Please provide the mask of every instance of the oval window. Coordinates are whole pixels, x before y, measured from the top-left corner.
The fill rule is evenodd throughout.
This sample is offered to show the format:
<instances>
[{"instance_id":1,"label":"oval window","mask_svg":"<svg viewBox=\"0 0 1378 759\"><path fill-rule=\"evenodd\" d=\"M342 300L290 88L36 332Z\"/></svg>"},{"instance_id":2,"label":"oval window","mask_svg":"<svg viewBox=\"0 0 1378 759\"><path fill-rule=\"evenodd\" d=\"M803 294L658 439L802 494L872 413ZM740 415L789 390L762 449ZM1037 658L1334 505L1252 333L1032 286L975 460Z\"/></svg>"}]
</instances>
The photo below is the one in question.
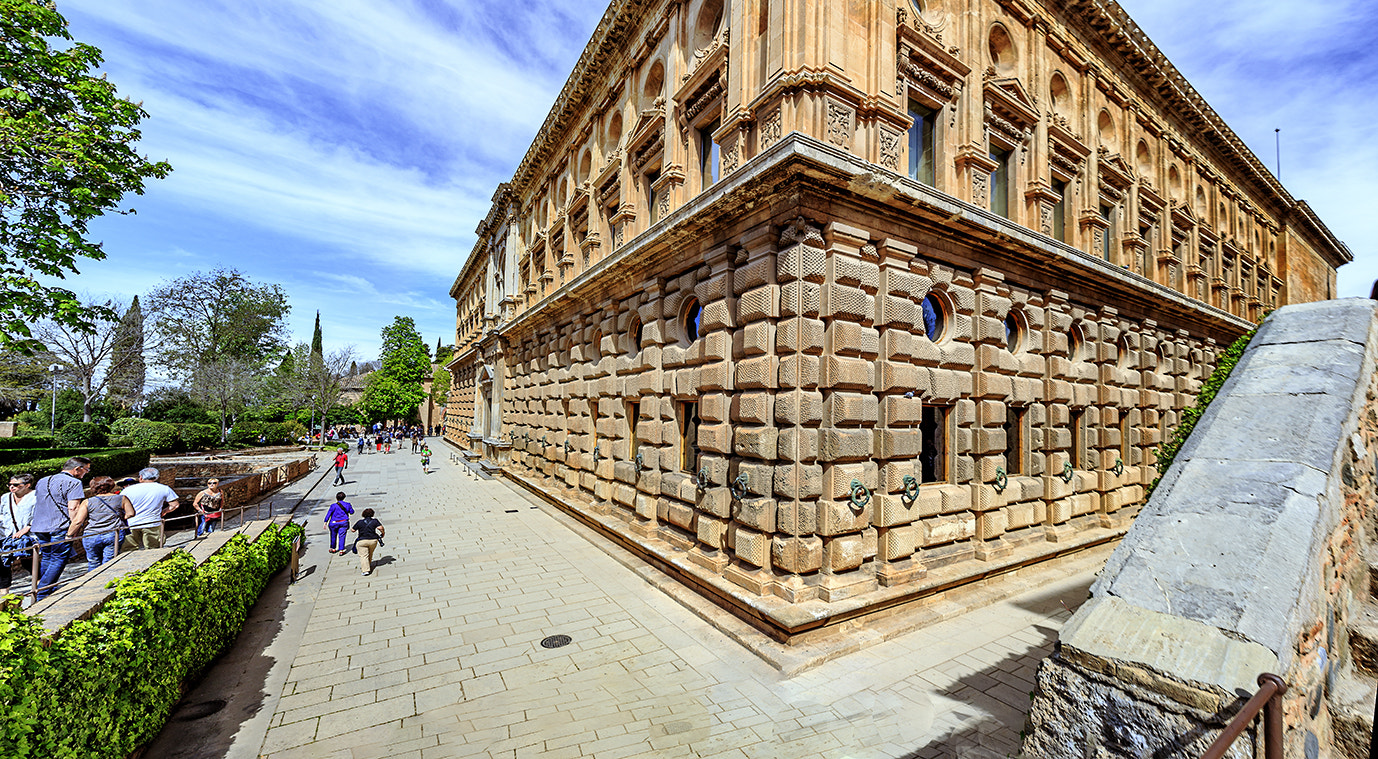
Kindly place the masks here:
<instances>
[{"instance_id":1,"label":"oval window","mask_svg":"<svg viewBox=\"0 0 1378 759\"><path fill-rule=\"evenodd\" d=\"M1005 329L1006 347L1009 352L1016 353L1021 349L1023 340L1023 328L1016 314L1011 312L1004 321Z\"/></svg>"},{"instance_id":2,"label":"oval window","mask_svg":"<svg viewBox=\"0 0 1378 759\"><path fill-rule=\"evenodd\" d=\"M1075 363L1083 360L1085 347L1084 340L1080 328L1073 326L1069 331L1068 339L1069 347L1069 360Z\"/></svg>"},{"instance_id":3,"label":"oval window","mask_svg":"<svg viewBox=\"0 0 1378 759\"><path fill-rule=\"evenodd\" d=\"M937 342L944 337L946 326L946 317L941 300L936 295L930 294L922 301L921 306L925 333L930 341Z\"/></svg>"},{"instance_id":4,"label":"oval window","mask_svg":"<svg viewBox=\"0 0 1378 759\"><path fill-rule=\"evenodd\" d=\"M1126 337L1120 337L1117 343L1117 367L1121 369L1125 369L1130 367L1132 363L1132 357L1130 345Z\"/></svg>"},{"instance_id":5,"label":"oval window","mask_svg":"<svg viewBox=\"0 0 1378 759\"><path fill-rule=\"evenodd\" d=\"M685 308L682 321L684 334L687 341L691 343L699 338L701 326L701 309L697 300L691 298Z\"/></svg>"}]
</instances>

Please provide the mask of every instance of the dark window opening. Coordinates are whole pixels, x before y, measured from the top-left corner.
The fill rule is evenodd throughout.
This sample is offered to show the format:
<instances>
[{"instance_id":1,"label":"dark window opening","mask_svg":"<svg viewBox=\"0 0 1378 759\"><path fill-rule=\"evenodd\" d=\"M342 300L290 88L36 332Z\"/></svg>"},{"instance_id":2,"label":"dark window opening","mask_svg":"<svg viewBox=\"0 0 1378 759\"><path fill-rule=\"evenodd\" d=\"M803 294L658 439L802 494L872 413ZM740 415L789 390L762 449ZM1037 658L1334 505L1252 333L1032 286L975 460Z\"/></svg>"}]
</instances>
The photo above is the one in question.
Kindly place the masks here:
<instances>
[{"instance_id":1,"label":"dark window opening","mask_svg":"<svg viewBox=\"0 0 1378 759\"><path fill-rule=\"evenodd\" d=\"M921 482L926 483L948 482L948 423L950 408L940 406L925 406L922 411L920 430L921 440L920 460L921 470Z\"/></svg>"},{"instance_id":2,"label":"dark window opening","mask_svg":"<svg viewBox=\"0 0 1378 759\"><path fill-rule=\"evenodd\" d=\"M691 472L697 472L701 453L697 444L697 436L700 423L697 403L687 402L681 404L680 415L680 467L682 471Z\"/></svg>"},{"instance_id":3,"label":"dark window opening","mask_svg":"<svg viewBox=\"0 0 1378 759\"><path fill-rule=\"evenodd\" d=\"M1008 406L1004 428L1006 439L1006 445L1005 458L1007 475L1020 475L1024 473L1024 461L1026 450L1024 428L1024 418L1027 410Z\"/></svg>"}]
</instances>

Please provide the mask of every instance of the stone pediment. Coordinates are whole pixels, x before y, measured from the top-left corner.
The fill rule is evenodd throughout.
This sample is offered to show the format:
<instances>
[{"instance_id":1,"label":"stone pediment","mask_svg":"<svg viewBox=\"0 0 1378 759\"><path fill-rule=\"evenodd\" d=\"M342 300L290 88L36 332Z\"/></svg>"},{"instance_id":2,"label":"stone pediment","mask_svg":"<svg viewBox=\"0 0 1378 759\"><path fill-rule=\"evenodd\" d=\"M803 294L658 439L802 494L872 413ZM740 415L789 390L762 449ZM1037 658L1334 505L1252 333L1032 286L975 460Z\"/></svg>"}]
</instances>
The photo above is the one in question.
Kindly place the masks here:
<instances>
[{"instance_id":1,"label":"stone pediment","mask_svg":"<svg viewBox=\"0 0 1378 759\"><path fill-rule=\"evenodd\" d=\"M990 68L987 72L987 80L985 84L985 96L987 104L996 114L1012 121L1022 127L1031 127L1039 121L1039 112L1034 99L1020 81L1015 77L999 78L993 77L994 70Z\"/></svg>"},{"instance_id":2,"label":"stone pediment","mask_svg":"<svg viewBox=\"0 0 1378 759\"><path fill-rule=\"evenodd\" d=\"M632 136L631 143L640 143L650 131L655 129L663 124L665 113L665 101L663 97L658 97L650 108L641 111L637 121L632 130Z\"/></svg>"},{"instance_id":3,"label":"stone pediment","mask_svg":"<svg viewBox=\"0 0 1378 759\"><path fill-rule=\"evenodd\" d=\"M1132 184L1134 173L1120 154L1111 154L1103 148L1099 152L1098 166L1101 176L1118 190L1122 191Z\"/></svg>"}]
</instances>

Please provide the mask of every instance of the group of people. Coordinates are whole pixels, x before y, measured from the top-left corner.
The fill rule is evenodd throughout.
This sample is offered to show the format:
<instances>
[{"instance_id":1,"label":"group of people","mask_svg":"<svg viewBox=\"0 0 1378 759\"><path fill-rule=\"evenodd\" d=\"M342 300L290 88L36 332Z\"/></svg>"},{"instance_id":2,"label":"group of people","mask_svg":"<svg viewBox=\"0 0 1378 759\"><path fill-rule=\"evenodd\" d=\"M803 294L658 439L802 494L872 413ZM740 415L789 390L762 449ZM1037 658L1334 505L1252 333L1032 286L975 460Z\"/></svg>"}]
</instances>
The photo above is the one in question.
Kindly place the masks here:
<instances>
[{"instance_id":1,"label":"group of people","mask_svg":"<svg viewBox=\"0 0 1378 759\"><path fill-rule=\"evenodd\" d=\"M357 437L357 448L359 455L369 451L391 454L395 446L400 451L405 441L410 441L410 453L419 453L424 446L425 430L418 426L409 427L381 428L376 430L361 432Z\"/></svg>"},{"instance_id":2,"label":"group of people","mask_svg":"<svg viewBox=\"0 0 1378 759\"><path fill-rule=\"evenodd\" d=\"M346 494L342 491L336 493L336 501L330 505L325 516L325 525L330 534L330 554L357 553L360 558L361 574L366 577L372 573L372 558L376 548L383 545L382 540L386 530L376 517L372 508L364 508L359 519L351 528L349 518L355 513L352 505L345 501ZM352 546L346 547L348 532L354 532L357 536Z\"/></svg>"},{"instance_id":3,"label":"group of people","mask_svg":"<svg viewBox=\"0 0 1378 759\"><path fill-rule=\"evenodd\" d=\"M35 581L39 600L52 593L69 561L75 556L74 543L79 539L87 557L88 572L113 559L119 550L155 549L165 544L164 518L180 506L177 492L158 481L160 471L151 467L140 470L137 481L131 478L118 483L110 476L98 476L83 484L91 469L90 459L75 456L65 463L61 472L36 480L32 474L11 475L7 493L0 498L0 592L11 586L14 569L22 568L33 547L38 546L39 568ZM193 500L197 518L197 536L208 535L220 525L224 499L218 479L212 478Z\"/></svg>"}]
</instances>

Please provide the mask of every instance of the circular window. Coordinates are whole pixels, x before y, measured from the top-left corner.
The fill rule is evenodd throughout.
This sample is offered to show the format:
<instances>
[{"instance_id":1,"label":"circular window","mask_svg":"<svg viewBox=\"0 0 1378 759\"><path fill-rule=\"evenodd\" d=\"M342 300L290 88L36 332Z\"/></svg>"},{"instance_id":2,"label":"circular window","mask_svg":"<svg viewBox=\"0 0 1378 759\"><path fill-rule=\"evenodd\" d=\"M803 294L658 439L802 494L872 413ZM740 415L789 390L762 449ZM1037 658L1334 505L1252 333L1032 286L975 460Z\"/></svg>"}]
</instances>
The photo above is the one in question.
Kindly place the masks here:
<instances>
[{"instance_id":1,"label":"circular window","mask_svg":"<svg viewBox=\"0 0 1378 759\"><path fill-rule=\"evenodd\" d=\"M1015 313L1010 313L1006 318L1004 323L1005 329L1005 341L1007 350L1012 353L1016 353L1020 351L1023 345L1024 333L1024 329L1018 317Z\"/></svg>"},{"instance_id":2,"label":"circular window","mask_svg":"<svg viewBox=\"0 0 1378 759\"><path fill-rule=\"evenodd\" d=\"M921 303L924 332L930 341L937 342L944 337L946 328L946 317L942 302L936 295L930 294Z\"/></svg>"},{"instance_id":3,"label":"circular window","mask_svg":"<svg viewBox=\"0 0 1378 759\"><path fill-rule=\"evenodd\" d=\"M701 326L701 309L698 301L691 297L684 308L682 320L683 333L687 341L691 343L699 338Z\"/></svg>"},{"instance_id":4,"label":"circular window","mask_svg":"<svg viewBox=\"0 0 1378 759\"><path fill-rule=\"evenodd\" d=\"M643 331L643 326L640 318L634 318L629 326L628 333L628 355L635 355L640 352L642 343Z\"/></svg>"},{"instance_id":5,"label":"circular window","mask_svg":"<svg viewBox=\"0 0 1378 759\"><path fill-rule=\"evenodd\" d=\"M1069 360L1073 362L1081 362L1084 358L1085 344L1081 329L1074 325L1069 331L1068 337L1069 351Z\"/></svg>"}]
</instances>

